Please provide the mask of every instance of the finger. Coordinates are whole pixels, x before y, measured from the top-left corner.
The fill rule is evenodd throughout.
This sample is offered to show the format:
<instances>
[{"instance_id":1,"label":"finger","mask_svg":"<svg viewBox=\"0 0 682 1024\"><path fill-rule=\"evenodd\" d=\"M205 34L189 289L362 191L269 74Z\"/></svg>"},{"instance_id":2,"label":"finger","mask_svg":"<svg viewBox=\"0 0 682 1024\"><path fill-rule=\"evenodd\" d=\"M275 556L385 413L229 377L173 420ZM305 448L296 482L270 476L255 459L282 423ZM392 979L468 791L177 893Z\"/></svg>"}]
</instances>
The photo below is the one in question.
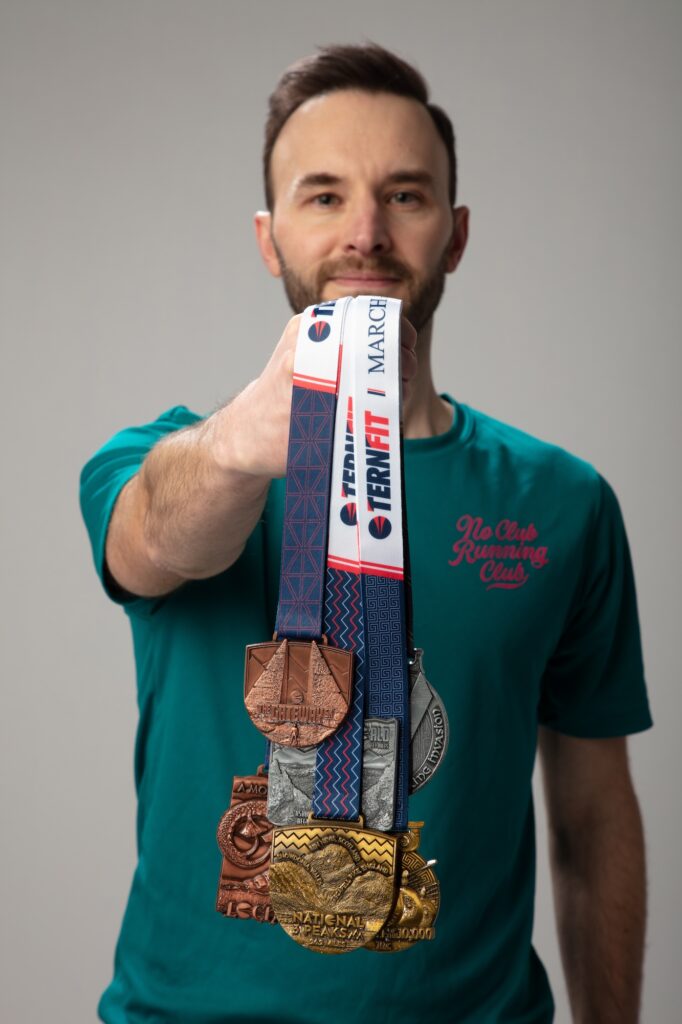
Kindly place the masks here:
<instances>
[{"instance_id":1,"label":"finger","mask_svg":"<svg viewBox=\"0 0 682 1024\"><path fill-rule=\"evenodd\" d=\"M408 381L413 379L417 375L418 362L416 354L412 349L404 348L401 353L401 376L403 381Z\"/></svg>"},{"instance_id":2,"label":"finger","mask_svg":"<svg viewBox=\"0 0 682 1024\"><path fill-rule=\"evenodd\" d=\"M401 319L401 343L406 349L415 350L417 338L417 333L415 329L406 317L402 316Z\"/></svg>"},{"instance_id":3,"label":"finger","mask_svg":"<svg viewBox=\"0 0 682 1024\"><path fill-rule=\"evenodd\" d=\"M298 336L300 322L302 314L296 314L287 323L283 336L286 340L286 344L295 348Z\"/></svg>"},{"instance_id":4,"label":"finger","mask_svg":"<svg viewBox=\"0 0 682 1024\"><path fill-rule=\"evenodd\" d=\"M289 379L293 373L295 354L299 328L300 314L297 314L289 320L274 350L270 361L268 365L273 372L282 372Z\"/></svg>"}]
</instances>

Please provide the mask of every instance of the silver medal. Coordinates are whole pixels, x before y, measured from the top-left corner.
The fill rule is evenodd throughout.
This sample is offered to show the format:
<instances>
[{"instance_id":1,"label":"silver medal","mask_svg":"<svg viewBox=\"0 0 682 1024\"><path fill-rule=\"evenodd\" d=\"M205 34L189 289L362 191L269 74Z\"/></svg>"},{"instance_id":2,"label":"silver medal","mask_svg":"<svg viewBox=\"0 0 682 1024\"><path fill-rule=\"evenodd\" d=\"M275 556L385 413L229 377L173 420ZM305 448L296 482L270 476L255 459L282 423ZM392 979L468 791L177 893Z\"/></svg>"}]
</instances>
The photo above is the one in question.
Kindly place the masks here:
<instances>
[{"instance_id":1,"label":"silver medal","mask_svg":"<svg viewBox=\"0 0 682 1024\"><path fill-rule=\"evenodd\" d=\"M316 752L316 745L298 748L281 746L273 743L271 747L268 774L267 818L275 825L281 826L305 823L311 810Z\"/></svg>"},{"instance_id":2,"label":"silver medal","mask_svg":"<svg viewBox=\"0 0 682 1024\"><path fill-rule=\"evenodd\" d=\"M414 661L410 663L410 669L411 763L410 793L414 793L423 787L430 779L440 765L446 753L449 736L449 726L443 702L431 684L427 680L422 667L423 649L416 648Z\"/></svg>"},{"instance_id":3,"label":"silver medal","mask_svg":"<svg viewBox=\"0 0 682 1024\"><path fill-rule=\"evenodd\" d=\"M365 827L382 831L389 831L393 828L396 790L398 719L385 719L367 718L364 723L363 762L362 812L365 820Z\"/></svg>"},{"instance_id":4,"label":"silver medal","mask_svg":"<svg viewBox=\"0 0 682 1024\"><path fill-rule=\"evenodd\" d=\"M362 812L366 828L389 832L393 825L396 783L398 723L396 719L383 719L367 718L364 723L362 790ZM277 826L287 826L305 824L311 811L317 746L299 748L285 747L273 744L270 756L267 813L268 819Z\"/></svg>"}]
</instances>

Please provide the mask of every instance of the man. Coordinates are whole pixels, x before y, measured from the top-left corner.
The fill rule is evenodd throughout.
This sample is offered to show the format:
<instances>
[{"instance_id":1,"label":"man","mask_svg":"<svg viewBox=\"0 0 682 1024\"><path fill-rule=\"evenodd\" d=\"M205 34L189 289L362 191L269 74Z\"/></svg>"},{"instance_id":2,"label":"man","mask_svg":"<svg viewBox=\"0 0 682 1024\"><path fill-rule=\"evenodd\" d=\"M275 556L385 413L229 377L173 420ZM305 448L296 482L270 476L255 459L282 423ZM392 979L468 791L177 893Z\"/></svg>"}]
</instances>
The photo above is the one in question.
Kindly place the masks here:
<instances>
[{"instance_id":1,"label":"man","mask_svg":"<svg viewBox=\"0 0 682 1024\"><path fill-rule=\"evenodd\" d=\"M268 270L282 279L295 313L317 300L369 293L402 298L407 322L403 330L405 468L413 583L415 641L425 649L425 671L446 703L451 725L450 750L437 776L410 801L410 818L424 820L422 850L437 859L443 899L435 938L395 957L364 952L330 958L302 950L278 928L222 918L213 909L220 861L213 830L229 799L232 774L251 774L262 759L262 736L248 723L242 704L243 645L270 637L274 623L296 317L287 326L263 371L231 403L205 419L178 406L146 425L122 431L89 461L82 474L82 505L100 575L110 596L124 605L131 621L137 663L140 721L136 751L139 860L117 949L115 977L99 1003L103 1021L251 1022L545 1022L553 1019L553 1002L544 970L531 945L534 883L533 763L539 745L545 782L558 927L574 1020L594 1024L627 1024L638 1019L645 908L642 826L628 768L625 736L651 725L643 676L634 586L624 527L613 491L590 465L436 392L429 367L433 320L446 274L454 272L467 244L468 209L456 204L456 163L451 122L428 99L425 85L414 69L380 47L329 47L286 71L271 99L264 156L267 211L255 215L256 238Z\"/></svg>"}]
</instances>

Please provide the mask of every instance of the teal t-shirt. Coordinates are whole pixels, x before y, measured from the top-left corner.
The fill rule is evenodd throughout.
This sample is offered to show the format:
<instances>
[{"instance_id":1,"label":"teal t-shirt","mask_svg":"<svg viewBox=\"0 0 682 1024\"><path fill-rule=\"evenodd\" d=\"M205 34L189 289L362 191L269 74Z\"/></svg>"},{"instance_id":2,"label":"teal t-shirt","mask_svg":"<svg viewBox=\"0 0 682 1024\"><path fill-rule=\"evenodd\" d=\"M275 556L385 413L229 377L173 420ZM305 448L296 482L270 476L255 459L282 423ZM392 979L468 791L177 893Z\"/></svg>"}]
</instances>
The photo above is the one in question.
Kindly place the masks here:
<instances>
[{"instance_id":1,"label":"teal t-shirt","mask_svg":"<svg viewBox=\"0 0 682 1024\"><path fill-rule=\"evenodd\" d=\"M424 789L410 799L410 819L425 821L420 852L437 860L442 899L435 939L393 956L361 950L341 956L322 956L297 946L279 927L224 918L214 910L222 857L215 840L217 822L230 802L232 775L251 774L263 760L264 744L242 705L244 645L271 637L277 596L284 481L273 481L263 515L236 564L209 580L190 582L163 599L131 599L111 591L104 576L104 548L108 522L118 493L159 438L201 418L180 405L149 424L120 431L85 465L81 479L81 504L99 574L112 598L123 604L132 626L140 716L135 749L138 859L116 952L114 976L99 1005L100 1018L109 1024L217 1024L229 1021L279 1024L456 1022L460 1024L545 1024L553 1019L553 1001L544 969L531 944L535 878L535 843L531 781L539 723L576 737L619 737L651 726L644 678L634 584L626 534L614 491L588 463L457 402L453 427L441 436L405 441L405 473L413 590L415 643L424 649L424 669L446 704L450 725L450 747L440 770Z\"/></svg>"}]
</instances>

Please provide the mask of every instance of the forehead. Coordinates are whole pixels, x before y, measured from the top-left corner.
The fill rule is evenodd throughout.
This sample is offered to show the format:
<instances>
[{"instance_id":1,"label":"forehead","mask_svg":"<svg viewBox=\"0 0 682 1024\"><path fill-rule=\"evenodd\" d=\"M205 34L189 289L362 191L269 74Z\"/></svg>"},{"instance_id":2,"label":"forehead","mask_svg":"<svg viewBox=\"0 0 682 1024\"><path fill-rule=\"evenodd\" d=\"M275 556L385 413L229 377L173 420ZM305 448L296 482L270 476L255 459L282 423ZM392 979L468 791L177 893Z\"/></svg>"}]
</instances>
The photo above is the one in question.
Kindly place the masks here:
<instances>
[{"instance_id":1,"label":"forehead","mask_svg":"<svg viewBox=\"0 0 682 1024\"><path fill-rule=\"evenodd\" d=\"M432 174L437 189L447 200L448 178L448 158L446 148L428 112L422 104L412 99L387 93L369 93L357 90L343 90L315 97L300 106L286 122L274 146L271 161L271 178L276 197L286 196L302 176L314 173L328 173L348 181L361 180L377 183L392 173L407 167Z\"/></svg>"}]
</instances>

